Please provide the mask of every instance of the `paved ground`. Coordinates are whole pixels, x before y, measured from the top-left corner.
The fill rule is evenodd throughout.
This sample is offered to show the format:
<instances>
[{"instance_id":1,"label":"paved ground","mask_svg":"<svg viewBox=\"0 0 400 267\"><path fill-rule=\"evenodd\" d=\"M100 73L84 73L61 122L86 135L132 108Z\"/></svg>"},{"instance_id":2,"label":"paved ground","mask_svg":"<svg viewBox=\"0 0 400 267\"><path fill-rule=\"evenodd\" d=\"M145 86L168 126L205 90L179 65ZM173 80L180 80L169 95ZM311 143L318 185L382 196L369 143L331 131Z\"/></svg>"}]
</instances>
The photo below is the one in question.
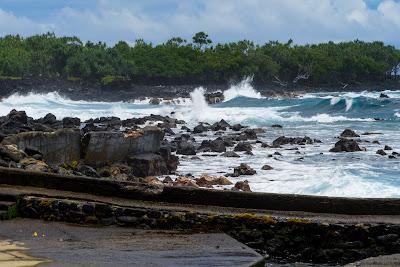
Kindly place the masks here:
<instances>
[{"instance_id":1,"label":"paved ground","mask_svg":"<svg viewBox=\"0 0 400 267\"><path fill-rule=\"evenodd\" d=\"M389 267L396 267L400 266L400 254L396 254L392 255L382 256L370 258L354 263L345 266L348 267L380 267L378 266L384 267L382 266Z\"/></svg>"},{"instance_id":2,"label":"paved ground","mask_svg":"<svg viewBox=\"0 0 400 267\"><path fill-rule=\"evenodd\" d=\"M22 219L13 220L0 222L0 266L35 266L39 264L45 266L248 266L263 259L260 255L245 245L222 233L202 234L194 234L172 231L149 231L118 227L86 227L56 222L45 222L40 220Z\"/></svg>"}]
</instances>

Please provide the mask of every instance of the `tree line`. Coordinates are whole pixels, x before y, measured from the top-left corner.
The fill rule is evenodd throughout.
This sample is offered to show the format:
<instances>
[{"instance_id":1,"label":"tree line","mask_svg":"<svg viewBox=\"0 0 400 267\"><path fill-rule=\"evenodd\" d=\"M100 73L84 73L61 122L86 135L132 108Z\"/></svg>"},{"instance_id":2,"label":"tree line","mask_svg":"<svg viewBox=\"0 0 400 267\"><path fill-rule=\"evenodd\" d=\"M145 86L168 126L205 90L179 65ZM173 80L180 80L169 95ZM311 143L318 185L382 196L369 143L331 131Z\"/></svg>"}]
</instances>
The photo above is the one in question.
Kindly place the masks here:
<instances>
[{"instance_id":1,"label":"tree line","mask_svg":"<svg viewBox=\"0 0 400 267\"><path fill-rule=\"evenodd\" d=\"M366 42L358 40L338 43L330 42L317 44L295 45L291 39L285 43L274 41L259 45L247 40L221 44L214 44L205 32L196 33L190 42L178 37L170 39L164 43L155 45L141 39L132 44L121 41L110 47L104 43L82 42L78 37L58 37L52 33L37 35L25 38L18 35L8 35L0 38L0 79L47 78L63 78L75 81L100 82L104 84L110 84L117 81L128 81L140 84L216 84L237 81L246 76L253 76L256 83L274 83L284 86L292 84L317 85L332 84L350 84L362 82L381 82L399 77L400 61L400 50L390 45L386 45L382 42Z\"/></svg>"}]
</instances>

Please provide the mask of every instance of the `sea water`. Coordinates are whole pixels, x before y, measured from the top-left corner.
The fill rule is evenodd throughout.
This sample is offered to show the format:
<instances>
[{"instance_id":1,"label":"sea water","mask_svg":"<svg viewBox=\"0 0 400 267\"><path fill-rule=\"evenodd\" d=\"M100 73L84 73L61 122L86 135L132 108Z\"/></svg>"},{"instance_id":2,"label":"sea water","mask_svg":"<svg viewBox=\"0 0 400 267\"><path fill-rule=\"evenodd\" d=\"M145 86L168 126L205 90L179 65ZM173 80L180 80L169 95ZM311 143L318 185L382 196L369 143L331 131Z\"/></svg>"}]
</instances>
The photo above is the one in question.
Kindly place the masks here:
<instances>
[{"instance_id":1,"label":"sea water","mask_svg":"<svg viewBox=\"0 0 400 267\"><path fill-rule=\"evenodd\" d=\"M270 144L276 138L282 135L293 137L309 136L323 141L312 145L296 146L299 150L289 150L295 146L290 146L279 149L262 148L260 144L253 144L253 155L240 154L241 158L225 158L216 153L199 154L199 159L181 157L178 172L182 174L190 173L195 176L205 173L212 175L222 175L233 171L233 168L241 163L247 163L257 171L256 175L230 178L233 182L247 179L253 191L266 192L355 197L400 197L400 160L377 155L376 151L386 145L391 146L395 151L400 152L400 91L384 91L390 98L380 98L380 92L324 92L307 94L296 98L265 98L252 87L248 79L224 92L225 102L209 106L204 97L205 88L196 88L188 99L178 99L174 103L164 102L159 105L151 105L148 100L130 103L124 102L105 102L73 101L56 93L19 95L15 94L3 99L0 103L0 115L5 115L12 109L25 110L30 117L39 118L51 112L59 119L66 117L79 117L83 120L105 116L116 116L124 119L154 114L167 115L172 113L171 117L185 120L190 128L201 122L212 123L223 119L232 124L239 123L253 127L264 128L266 133L259 134L259 140ZM351 128L361 135L360 146L366 148L366 151L349 153L329 153L340 134L345 128ZM209 131L205 136L195 136L197 142L207 139L214 139L218 137ZM272 166L273 170L260 170L266 164ZM283 128L271 128L272 124L281 124ZM276 151L283 155L268 157ZM366 132L372 132L378 134L362 135ZM381 144L371 143L377 139ZM173 129L178 135L180 129Z\"/></svg>"}]
</instances>

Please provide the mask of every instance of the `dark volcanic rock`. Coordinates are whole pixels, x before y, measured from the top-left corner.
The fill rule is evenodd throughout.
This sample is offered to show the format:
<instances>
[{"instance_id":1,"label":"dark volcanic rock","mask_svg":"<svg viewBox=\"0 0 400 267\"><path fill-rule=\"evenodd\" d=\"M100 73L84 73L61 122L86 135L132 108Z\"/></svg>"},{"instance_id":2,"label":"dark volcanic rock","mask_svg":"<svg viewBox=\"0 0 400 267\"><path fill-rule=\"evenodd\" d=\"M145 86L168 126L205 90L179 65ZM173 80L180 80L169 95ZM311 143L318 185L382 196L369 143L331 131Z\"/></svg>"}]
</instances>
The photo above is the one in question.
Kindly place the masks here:
<instances>
[{"instance_id":1,"label":"dark volcanic rock","mask_svg":"<svg viewBox=\"0 0 400 267\"><path fill-rule=\"evenodd\" d=\"M379 97L382 98L389 98L389 96L387 94L383 93L381 93Z\"/></svg>"},{"instance_id":2,"label":"dark volcanic rock","mask_svg":"<svg viewBox=\"0 0 400 267\"><path fill-rule=\"evenodd\" d=\"M128 157L128 165L132 167L132 171L135 176L140 177L154 176L166 174L169 174L169 172L165 163L165 162L161 156L156 154L139 154L141 155L136 155Z\"/></svg>"},{"instance_id":3,"label":"dark volcanic rock","mask_svg":"<svg viewBox=\"0 0 400 267\"><path fill-rule=\"evenodd\" d=\"M337 143L336 142L334 148L330 149L330 152L351 152L362 151L357 142L353 140L340 139Z\"/></svg>"},{"instance_id":4,"label":"dark volcanic rock","mask_svg":"<svg viewBox=\"0 0 400 267\"><path fill-rule=\"evenodd\" d=\"M210 129L213 131L224 131L231 126L226 122L226 121L222 119L221 121L217 122L210 126Z\"/></svg>"},{"instance_id":5,"label":"dark volcanic rock","mask_svg":"<svg viewBox=\"0 0 400 267\"><path fill-rule=\"evenodd\" d=\"M207 131L209 129L202 124L200 124L198 125L195 127L194 126L193 133L202 133Z\"/></svg>"},{"instance_id":6,"label":"dark volcanic rock","mask_svg":"<svg viewBox=\"0 0 400 267\"><path fill-rule=\"evenodd\" d=\"M322 141L315 139L311 139L311 138L307 136L303 137L289 137L281 136L279 137L273 141L272 145L275 147L280 147L278 146L289 144L293 145L294 144L301 145L312 144L315 142L317 142L318 143Z\"/></svg>"},{"instance_id":7,"label":"dark volcanic rock","mask_svg":"<svg viewBox=\"0 0 400 267\"><path fill-rule=\"evenodd\" d=\"M392 147L391 147L387 145L385 145L384 150L393 150Z\"/></svg>"},{"instance_id":8,"label":"dark volcanic rock","mask_svg":"<svg viewBox=\"0 0 400 267\"><path fill-rule=\"evenodd\" d=\"M87 165L80 165L77 167L77 171L81 173L86 176L93 177L100 177L96 170L92 167Z\"/></svg>"},{"instance_id":9,"label":"dark volcanic rock","mask_svg":"<svg viewBox=\"0 0 400 267\"><path fill-rule=\"evenodd\" d=\"M81 122L82 121L78 118L68 117L64 117L62 121L64 129L65 128L72 128L79 127Z\"/></svg>"},{"instance_id":10,"label":"dark volcanic rock","mask_svg":"<svg viewBox=\"0 0 400 267\"><path fill-rule=\"evenodd\" d=\"M158 98L151 98L149 102L150 104L155 105L159 105L160 103L160 99Z\"/></svg>"},{"instance_id":11,"label":"dark volcanic rock","mask_svg":"<svg viewBox=\"0 0 400 267\"><path fill-rule=\"evenodd\" d=\"M283 125L275 124L270 127L274 128L284 128L281 126Z\"/></svg>"},{"instance_id":12,"label":"dark volcanic rock","mask_svg":"<svg viewBox=\"0 0 400 267\"><path fill-rule=\"evenodd\" d=\"M252 151L252 147L251 144L250 144L246 142L241 142L239 143L235 146L234 151Z\"/></svg>"},{"instance_id":13,"label":"dark volcanic rock","mask_svg":"<svg viewBox=\"0 0 400 267\"><path fill-rule=\"evenodd\" d=\"M257 174L255 173L257 172L248 165L243 163L239 166L234 168L234 174L241 175L252 175Z\"/></svg>"},{"instance_id":14,"label":"dark volcanic rock","mask_svg":"<svg viewBox=\"0 0 400 267\"><path fill-rule=\"evenodd\" d=\"M209 152L224 152L226 151L226 147L224 142L221 137L211 141L209 140L204 140L201 145L199 149L200 151Z\"/></svg>"},{"instance_id":15,"label":"dark volcanic rock","mask_svg":"<svg viewBox=\"0 0 400 267\"><path fill-rule=\"evenodd\" d=\"M214 92L212 93L208 93L204 94L204 96L206 100L209 104L213 104L221 102L224 100L224 96L222 92Z\"/></svg>"},{"instance_id":16,"label":"dark volcanic rock","mask_svg":"<svg viewBox=\"0 0 400 267\"><path fill-rule=\"evenodd\" d=\"M382 156L388 155L387 154L384 150L380 149L378 150L377 150L376 154L378 154Z\"/></svg>"},{"instance_id":17,"label":"dark volcanic rock","mask_svg":"<svg viewBox=\"0 0 400 267\"><path fill-rule=\"evenodd\" d=\"M241 181L237 182L233 188L232 189L232 190L237 191L252 192L250 188L249 184L247 180L243 181Z\"/></svg>"},{"instance_id":18,"label":"dark volcanic rock","mask_svg":"<svg viewBox=\"0 0 400 267\"><path fill-rule=\"evenodd\" d=\"M179 158L176 156L171 154L171 147L167 146L162 146L160 149L160 154L164 160L168 171L170 172L168 173L172 173L176 171L177 167L179 164Z\"/></svg>"},{"instance_id":19,"label":"dark volcanic rock","mask_svg":"<svg viewBox=\"0 0 400 267\"><path fill-rule=\"evenodd\" d=\"M182 141L178 143L177 150L176 154L189 155L196 155L196 150L195 146L191 143L186 141Z\"/></svg>"},{"instance_id":20,"label":"dark volcanic rock","mask_svg":"<svg viewBox=\"0 0 400 267\"><path fill-rule=\"evenodd\" d=\"M268 165L264 165L262 168L262 170L272 170L273 168L272 167Z\"/></svg>"},{"instance_id":21,"label":"dark volcanic rock","mask_svg":"<svg viewBox=\"0 0 400 267\"><path fill-rule=\"evenodd\" d=\"M24 124L27 124L28 122L28 116L27 116L25 111L18 111L14 109L10 111L10 112L7 116L8 119L10 120Z\"/></svg>"},{"instance_id":22,"label":"dark volcanic rock","mask_svg":"<svg viewBox=\"0 0 400 267\"><path fill-rule=\"evenodd\" d=\"M227 151L229 152L222 153L221 156L226 157L234 157L239 158L240 156L236 153L232 151Z\"/></svg>"},{"instance_id":23,"label":"dark volcanic rock","mask_svg":"<svg viewBox=\"0 0 400 267\"><path fill-rule=\"evenodd\" d=\"M234 131L239 131L243 128L245 128L245 127L239 124L234 124L236 125L231 126L231 129Z\"/></svg>"},{"instance_id":24,"label":"dark volcanic rock","mask_svg":"<svg viewBox=\"0 0 400 267\"><path fill-rule=\"evenodd\" d=\"M57 121L57 120L55 115L51 113L46 114L43 118L42 121L43 124L51 125L58 122Z\"/></svg>"},{"instance_id":25,"label":"dark volcanic rock","mask_svg":"<svg viewBox=\"0 0 400 267\"><path fill-rule=\"evenodd\" d=\"M352 130L350 129L345 129L341 134L340 137L350 138L355 137L361 137Z\"/></svg>"},{"instance_id":26,"label":"dark volcanic rock","mask_svg":"<svg viewBox=\"0 0 400 267\"><path fill-rule=\"evenodd\" d=\"M245 129L241 135L245 137L247 141L248 138L249 139L253 139L253 140L257 139L257 133L255 129L246 129L246 131Z\"/></svg>"}]
</instances>

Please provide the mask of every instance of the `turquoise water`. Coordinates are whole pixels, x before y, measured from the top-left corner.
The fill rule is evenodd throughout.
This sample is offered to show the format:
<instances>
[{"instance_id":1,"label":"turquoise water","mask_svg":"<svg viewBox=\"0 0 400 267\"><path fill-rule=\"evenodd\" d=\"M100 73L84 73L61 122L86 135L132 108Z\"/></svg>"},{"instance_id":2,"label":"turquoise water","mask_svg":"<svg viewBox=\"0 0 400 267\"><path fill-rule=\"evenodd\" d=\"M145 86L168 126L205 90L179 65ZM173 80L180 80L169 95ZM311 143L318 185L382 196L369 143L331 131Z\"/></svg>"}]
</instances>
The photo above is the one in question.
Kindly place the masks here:
<instances>
[{"instance_id":1,"label":"turquoise water","mask_svg":"<svg viewBox=\"0 0 400 267\"><path fill-rule=\"evenodd\" d=\"M298 151L290 150L290 146L280 149L261 148L260 144L254 144L253 156L241 154L241 158L226 158L218 156L200 155L197 161L182 157L178 171L183 174L190 173L196 176L205 173L213 175L222 175L241 163L247 163L257 171L257 175L230 179L234 181L248 179L253 191L340 196L369 197L400 197L400 159L391 159L377 155L376 151L387 145L391 146L395 151L400 152L400 91L385 91L389 98L379 98L380 92L314 93L291 99L272 99L264 98L247 83L241 83L225 92L226 101L212 106L206 104L203 95L203 88L196 89L191 95L191 99L180 99L172 103L164 103L158 106L148 104L148 100L140 102L120 102L114 103L79 101L72 101L55 93L43 94L31 94L27 96L14 95L0 101L0 114L5 115L13 108L26 111L28 115L38 119L50 111L60 119L66 116L75 116L85 119L107 116L117 116L123 119L152 114L167 115L174 111L174 117L185 120L191 128L201 121L212 123L224 119L231 123L239 123L265 129L265 133L258 135L261 141L269 143L281 135L297 137L305 135L322 140L322 143L300 147ZM361 147L365 147L367 151L350 153L330 153L329 150L337 140L337 136L346 128L351 128L361 135ZM196 141L217 138L210 132L205 136L196 136ZM260 170L265 163L275 168L270 171ZM273 123L282 125L283 129L270 128ZM278 150L283 156L267 157ZM362 135L366 132L380 133L372 135ZM381 144L372 144L373 140L378 140ZM180 129L172 129L179 134Z\"/></svg>"}]
</instances>

